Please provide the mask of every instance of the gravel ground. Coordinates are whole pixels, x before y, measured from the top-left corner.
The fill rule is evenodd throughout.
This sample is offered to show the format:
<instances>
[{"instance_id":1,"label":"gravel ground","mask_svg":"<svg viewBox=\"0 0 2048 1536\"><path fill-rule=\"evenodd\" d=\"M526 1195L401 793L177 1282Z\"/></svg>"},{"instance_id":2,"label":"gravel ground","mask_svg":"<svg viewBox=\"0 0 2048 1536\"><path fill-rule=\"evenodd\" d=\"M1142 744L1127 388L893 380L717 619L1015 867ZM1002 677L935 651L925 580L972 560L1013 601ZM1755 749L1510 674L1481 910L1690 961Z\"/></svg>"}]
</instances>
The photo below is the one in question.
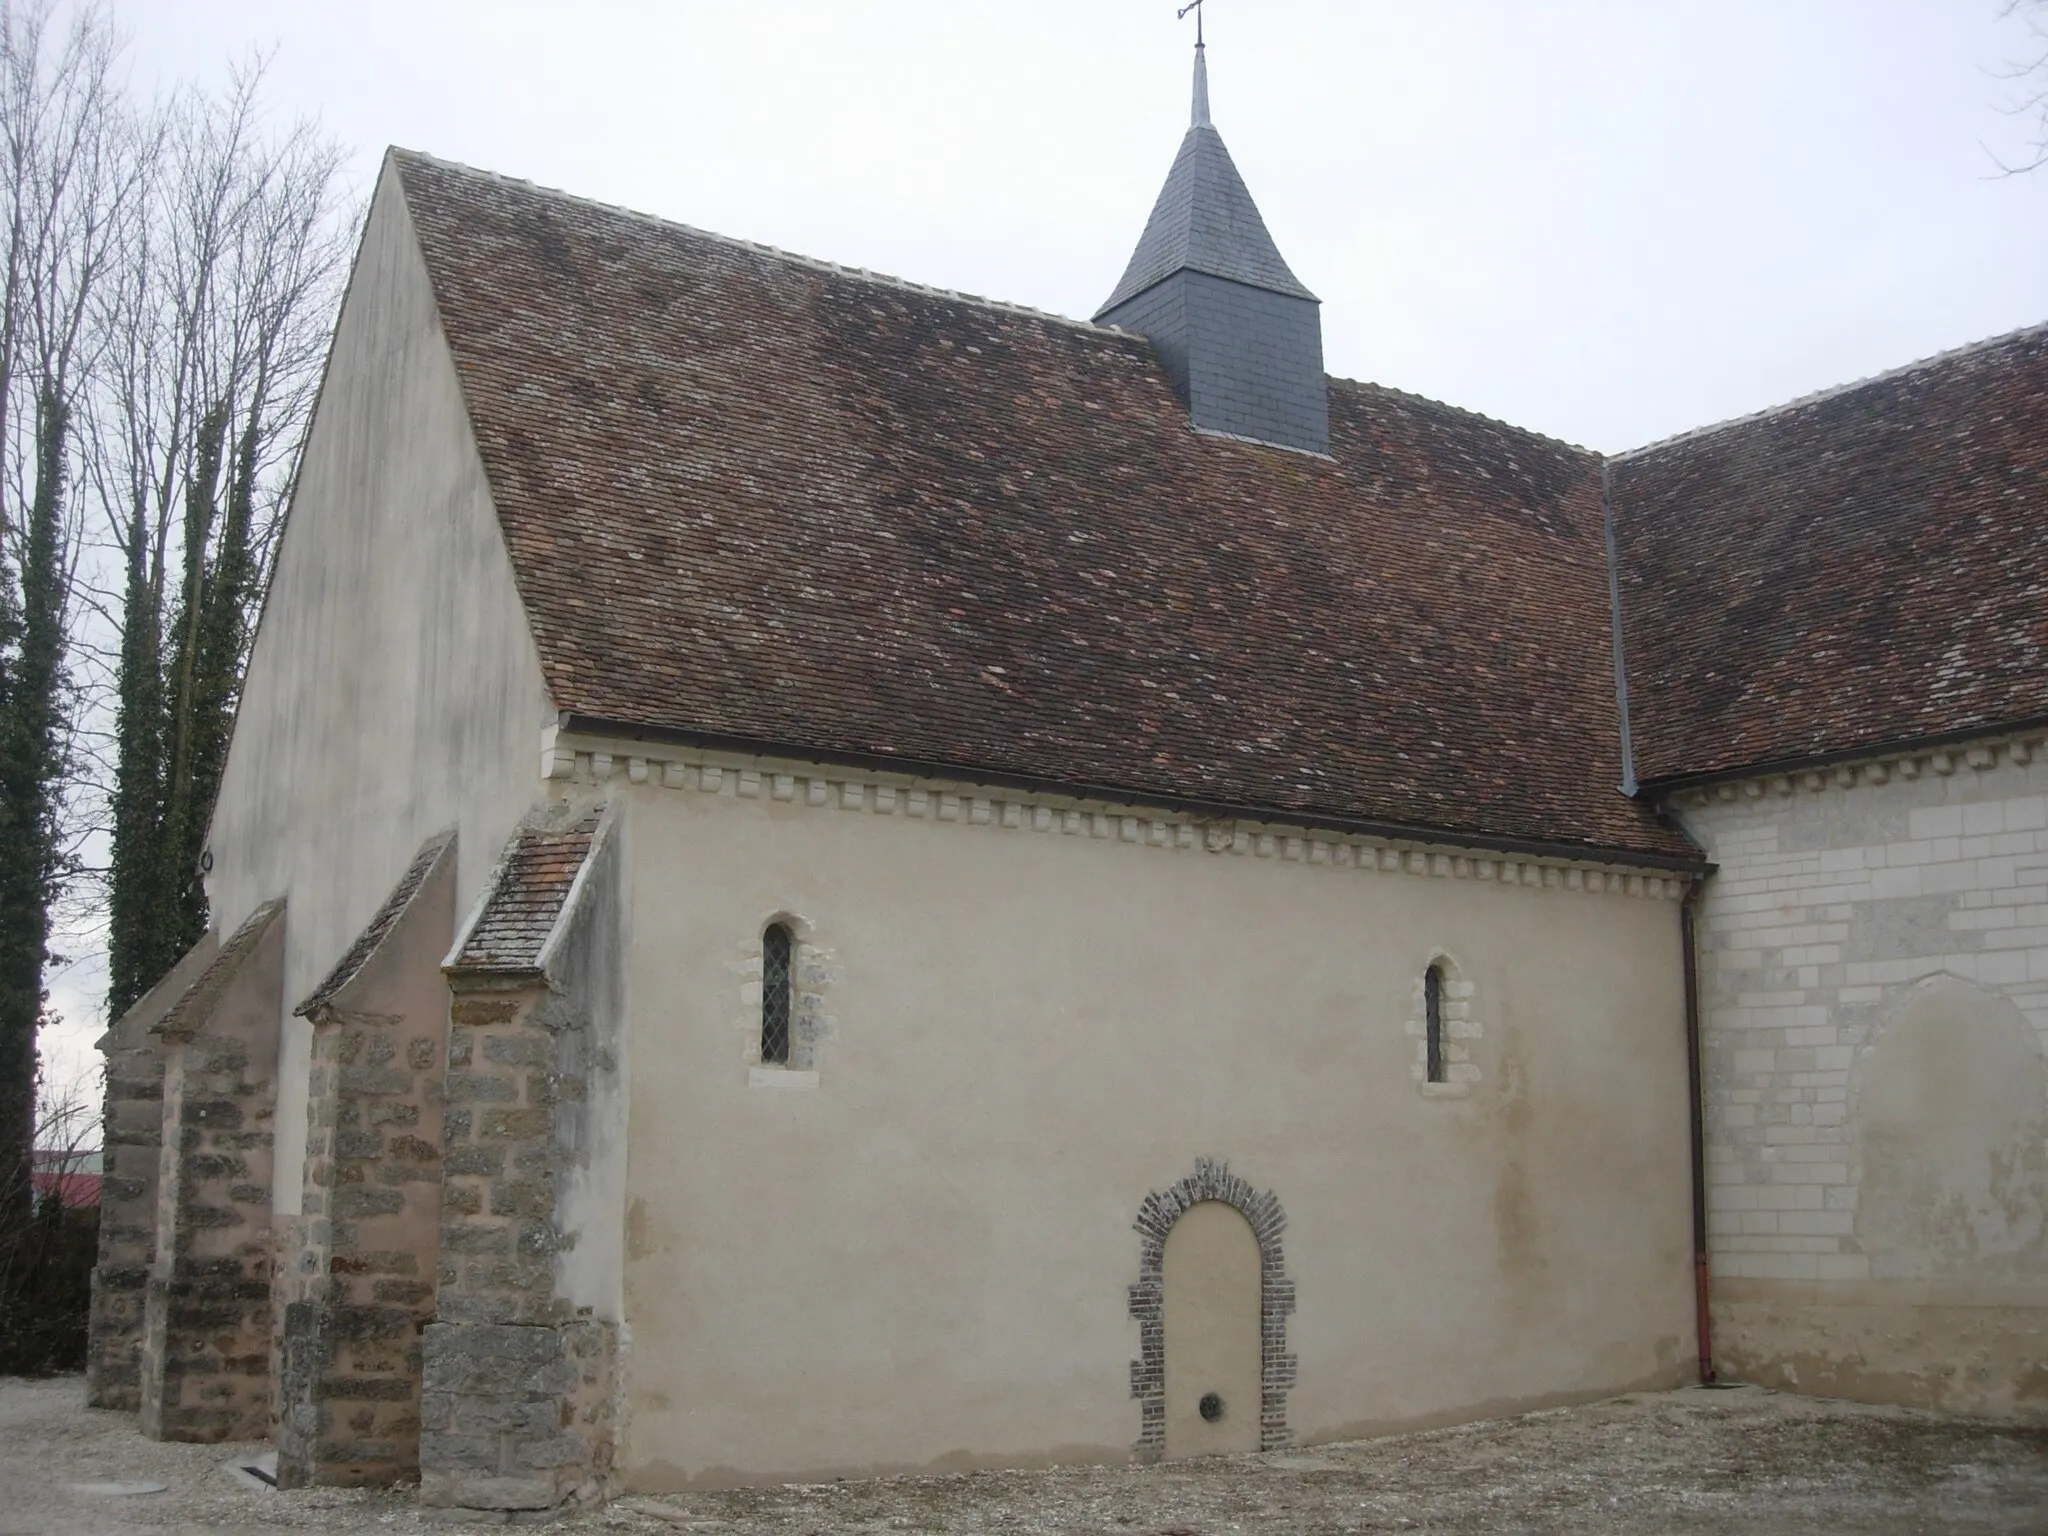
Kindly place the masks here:
<instances>
[{"instance_id":1,"label":"gravel ground","mask_svg":"<svg viewBox=\"0 0 2048 1536\"><path fill-rule=\"evenodd\" d=\"M1034 1536L1207 1536L1229 1532L1626 1533L1789 1533L2048 1533L2048 1427L2016 1427L1741 1389L1645 1394L1450 1429L1301 1451L1177 1464L913 1478L625 1499L556 1526L563 1531L754 1536L758 1533L952 1532ZM0 1382L0 1536L81 1536L141 1532L236 1536L279 1528L344 1533L448 1531L449 1525L418 1510L408 1490L275 1492L246 1487L222 1468L264 1448L154 1444L139 1437L133 1416L83 1409L80 1378ZM84 1484L161 1481L163 1493L88 1492Z\"/></svg>"}]
</instances>

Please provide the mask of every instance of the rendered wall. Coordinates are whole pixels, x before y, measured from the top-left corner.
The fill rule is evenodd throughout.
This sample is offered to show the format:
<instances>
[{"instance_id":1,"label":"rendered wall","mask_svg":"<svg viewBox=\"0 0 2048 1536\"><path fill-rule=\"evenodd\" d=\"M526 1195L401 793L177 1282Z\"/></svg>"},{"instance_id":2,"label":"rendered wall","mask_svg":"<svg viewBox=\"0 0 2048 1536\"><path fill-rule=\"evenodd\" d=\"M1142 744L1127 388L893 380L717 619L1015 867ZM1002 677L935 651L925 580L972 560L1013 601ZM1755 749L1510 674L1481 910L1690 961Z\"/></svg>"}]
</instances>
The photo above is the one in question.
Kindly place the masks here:
<instances>
[{"instance_id":1,"label":"rendered wall","mask_svg":"<svg viewBox=\"0 0 2048 1536\"><path fill-rule=\"evenodd\" d=\"M1214 1158L1285 1210L1269 1284L1292 1284L1266 1322L1284 1333L1280 1441L1338 1438L1686 1379L1692 1348L1685 1058L1677 900L1575 889L1580 873L1387 851L908 788L605 760L631 799L631 1107L625 1295L630 1344L622 1480L634 1489L1060 1460L1126 1461L1139 1442L1140 1207ZM796 1067L756 1064L761 929L781 915L799 935ZM1419 1083L1420 976L1435 956L1451 957L1456 1085Z\"/></svg>"},{"instance_id":2,"label":"rendered wall","mask_svg":"<svg viewBox=\"0 0 2048 1536\"><path fill-rule=\"evenodd\" d=\"M427 836L451 828L460 831L457 910L473 901L510 829L536 797L534 760L549 707L459 388L397 181L389 171L379 183L339 326L253 655L212 829L209 889L217 926L230 927L261 900L289 894L292 914L284 989L286 1011L310 992L368 922ZM281 1018L277 1211L296 1216L301 1204L311 1026Z\"/></svg>"},{"instance_id":3,"label":"rendered wall","mask_svg":"<svg viewBox=\"0 0 2048 1536\"><path fill-rule=\"evenodd\" d=\"M1739 784L1684 799L1679 812L1720 867L1703 898L1701 931L1715 1343L1723 1374L1816 1393L1967 1411L2048 1416L2048 903L2048 776L2038 743L2006 742Z\"/></svg>"}]
</instances>

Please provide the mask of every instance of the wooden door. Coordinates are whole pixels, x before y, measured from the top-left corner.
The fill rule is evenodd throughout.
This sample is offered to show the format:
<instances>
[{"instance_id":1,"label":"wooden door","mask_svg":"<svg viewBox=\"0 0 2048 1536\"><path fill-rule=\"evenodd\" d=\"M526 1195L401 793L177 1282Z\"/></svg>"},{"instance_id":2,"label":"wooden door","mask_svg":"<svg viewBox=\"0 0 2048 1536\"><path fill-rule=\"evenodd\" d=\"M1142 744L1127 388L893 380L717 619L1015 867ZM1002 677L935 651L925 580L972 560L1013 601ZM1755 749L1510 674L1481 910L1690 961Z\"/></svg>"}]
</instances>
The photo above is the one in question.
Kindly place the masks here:
<instances>
[{"instance_id":1,"label":"wooden door","mask_svg":"<svg viewBox=\"0 0 2048 1536\"><path fill-rule=\"evenodd\" d=\"M1261 1270L1257 1239L1248 1221L1235 1207L1217 1200L1195 1204L1180 1217L1166 1238L1162 1268L1167 1457L1171 1458L1256 1451L1260 1448Z\"/></svg>"}]
</instances>

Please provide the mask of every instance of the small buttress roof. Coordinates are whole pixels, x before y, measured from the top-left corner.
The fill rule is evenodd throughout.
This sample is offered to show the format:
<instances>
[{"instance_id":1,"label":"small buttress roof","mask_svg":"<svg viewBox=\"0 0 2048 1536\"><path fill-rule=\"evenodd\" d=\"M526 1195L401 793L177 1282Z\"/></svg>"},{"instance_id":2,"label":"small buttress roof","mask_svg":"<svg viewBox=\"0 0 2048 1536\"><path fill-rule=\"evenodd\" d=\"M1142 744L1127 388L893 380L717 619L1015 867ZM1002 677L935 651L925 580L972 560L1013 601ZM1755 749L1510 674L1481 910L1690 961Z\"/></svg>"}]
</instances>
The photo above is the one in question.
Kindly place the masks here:
<instances>
[{"instance_id":1,"label":"small buttress roof","mask_svg":"<svg viewBox=\"0 0 2048 1536\"><path fill-rule=\"evenodd\" d=\"M455 844L456 832L447 831L426 840L388 898L341 960L294 1012L298 1016L306 1016L333 999L353 980L396 926L403 913L445 855Z\"/></svg>"},{"instance_id":2,"label":"small buttress roof","mask_svg":"<svg viewBox=\"0 0 2048 1536\"><path fill-rule=\"evenodd\" d=\"M566 827L528 826L515 831L465 930L459 935L445 968L452 972L531 976L543 970L548 943L571 897L576 881L599 839L603 813L594 811Z\"/></svg>"},{"instance_id":3,"label":"small buttress roof","mask_svg":"<svg viewBox=\"0 0 2048 1536\"><path fill-rule=\"evenodd\" d=\"M553 705L573 723L907 771L1380 832L1697 864L1697 850L1617 790L1621 769L1598 458L1589 452L1393 390L1332 380L1328 459L1195 434L1150 343L1117 331L849 271L396 151L391 162L406 198Z\"/></svg>"},{"instance_id":4,"label":"small buttress roof","mask_svg":"<svg viewBox=\"0 0 2048 1536\"><path fill-rule=\"evenodd\" d=\"M1206 67L1202 49L1197 48L1194 116L1123 277L1097 313L1099 317L1180 270L1190 270L1313 301L1314 295L1296 278L1278 250L1218 131L1209 123Z\"/></svg>"},{"instance_id":5,"label":"small buttress roof","mask_svg":"<svg viewBox=\"0 0 2048 1536\"><path fill-rule=\"evenodd\" d=\"M285 907L284 899L275 899L258 906L222 946L214 959L151 1031L171 1040L188 1039L202 1029L214 1008Z\"/></svg>"}]
</instances>

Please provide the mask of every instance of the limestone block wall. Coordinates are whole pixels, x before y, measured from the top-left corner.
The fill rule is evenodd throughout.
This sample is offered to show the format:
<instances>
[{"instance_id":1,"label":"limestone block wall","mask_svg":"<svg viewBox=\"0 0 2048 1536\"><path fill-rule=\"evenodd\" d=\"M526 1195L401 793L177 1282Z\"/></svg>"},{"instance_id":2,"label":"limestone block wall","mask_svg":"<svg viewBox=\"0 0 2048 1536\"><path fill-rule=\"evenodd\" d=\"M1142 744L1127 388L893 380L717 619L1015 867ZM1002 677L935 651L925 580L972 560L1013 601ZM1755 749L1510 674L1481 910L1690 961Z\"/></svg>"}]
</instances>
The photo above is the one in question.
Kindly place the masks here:
<instances>
[{"instance_id":1,"label":"limestone block wall","mask_svg":"<svg viewBox=\"0 0 2048 1536\"><path fill-rule=\"evenodd\" d=\"M1720 868L1702 897L1700 935L1715 1341L1724 1374L1832 1394L1975 1411L2048 1414L2048 830L2048 771L2039 737L1990 742L1688 792L1676 808Z\"/></svg>"}]
</instances>

